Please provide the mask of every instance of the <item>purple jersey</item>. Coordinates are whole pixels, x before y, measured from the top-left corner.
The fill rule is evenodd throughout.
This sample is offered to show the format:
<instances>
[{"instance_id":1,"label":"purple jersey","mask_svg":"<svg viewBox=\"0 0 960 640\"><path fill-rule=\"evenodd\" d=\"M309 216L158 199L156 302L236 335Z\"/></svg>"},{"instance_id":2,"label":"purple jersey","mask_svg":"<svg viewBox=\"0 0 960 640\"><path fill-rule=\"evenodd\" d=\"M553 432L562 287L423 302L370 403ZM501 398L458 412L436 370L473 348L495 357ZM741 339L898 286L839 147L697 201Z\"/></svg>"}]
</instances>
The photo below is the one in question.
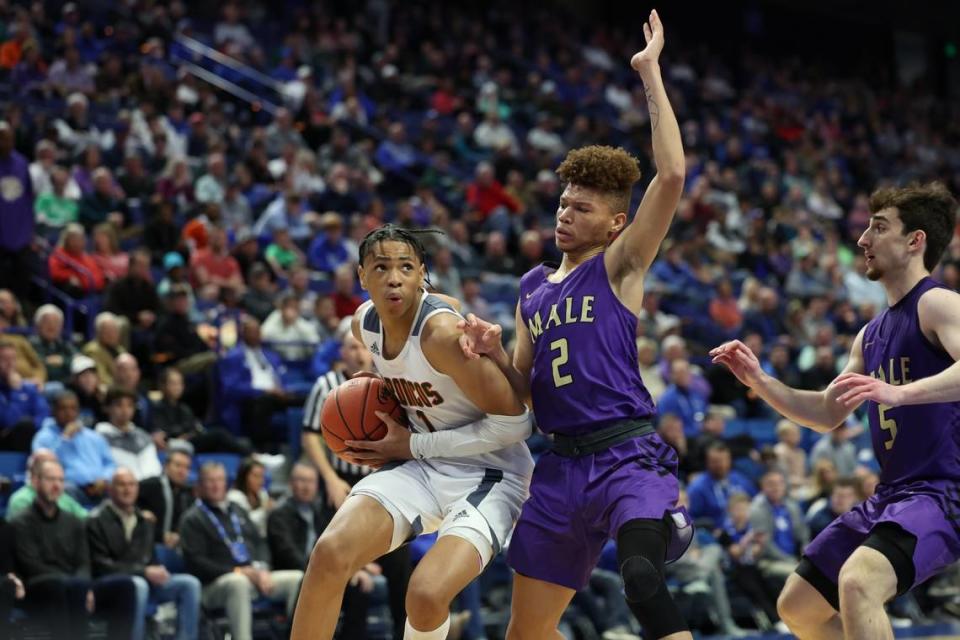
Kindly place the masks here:
<instances>
[{"instance_id":1,"label":"purple jersey","mask_svg":"<svg viewBox=\"0 0 960 640\"><path fill-rule=\"evenodd\" d=\"M640 377L636 341L637 318L616 296L609 283L602 253L577 266L561 283L551 283L546 278L552 271L541 265L524 274L520 287L520 314L532 340L534 356L531 377L531 392L538 427L546 433L581 435L609 423L625 419L652 417L656 412L655 406Z\"/></svg>"},{"instance_id":2,"label":"purple jersey","mask_svg":"<svg viewBox=\"0 0 960 640\"><path fill-rule=\"evenodd\" d=\"M890 407L870 401L867 405L874 453L881 466L880 481L889 484L901 484L919 480L960 480L960 402L940 403ZM866 373L896 386L935 375L954 364L953 358L941 348L934 346L921 331L917 304L924 293L941 285L927 276L898 302L868 323L863 336L862 349Z\"/></svg>"}]
</instances>

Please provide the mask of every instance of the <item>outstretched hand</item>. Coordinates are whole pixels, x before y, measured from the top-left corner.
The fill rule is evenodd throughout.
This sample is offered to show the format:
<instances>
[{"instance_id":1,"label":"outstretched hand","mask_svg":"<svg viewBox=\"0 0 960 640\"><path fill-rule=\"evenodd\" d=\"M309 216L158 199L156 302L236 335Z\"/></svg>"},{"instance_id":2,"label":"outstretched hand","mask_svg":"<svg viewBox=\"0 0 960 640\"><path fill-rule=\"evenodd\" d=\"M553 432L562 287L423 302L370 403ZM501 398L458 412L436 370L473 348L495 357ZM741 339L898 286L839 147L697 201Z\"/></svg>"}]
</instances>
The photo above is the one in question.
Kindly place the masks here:
<instances>
[{"instance_id":1,"label":"outstretched hand","mask_svg":"<svg viewBox=\"0 0 960 640\"><path fill-rule=\"evenodd\" d=\"M633 56L631 60L631 67L639 72L646 65L651 65L657 63L665 42L663 27L658 14L656 10L651 10L648 22L643 23L643 29L646 45L644 49Z\"/></svg>"},{"instance_id":2,"label":"outstretched hand","mask_svg":"<svg viewBox=\"0 0 960 640\"><path fill-rule=\"evenodd\" d=\"M739 340L734 340L725 343L709 352L714 364L721 364L727 367L741 383L751 388L758 383L763 373L760 363L753 351Z\"/></svg>"},{"instance_id":3,"label":"outstretched hand","mask_svg":"<svg viewBox=\"0 0 960 640\"><path fill-rule=\"evenodd\" d=\"M458 340L465 356L470 359L476 359L483 355L492 354L496 349L501 348L502 329L501 325L488 322L481 319L471 313L457 323L457 328L464 332Z\"/></svg>"},{"instance_id":4,"label":"outstretched hand","mask_svg":"<svg viewBox=\"0 0 960 640\"><path fill-rule=\"evenodd\" d=\"M905 394L902 387L895 386L878 379L858 373L846 372L838 377L830 384L843 393L836 399L838 403L851 410L868 400L891 407L897 406L903 403Z\"/></svg>"},{"instance_id":5,"label":"outstretched hand","mask_svg":"<svg viewBox=\"0 0 960 640\"><path fill-rule=\"evenodd\" d=\"M398 422L386 413L377 410L376 414L387 427L387 434L384 438L375 441L359 440L347 440L344 444L350 448L340 455L354 464L368 465L376 468L392 460L405 460L413 458L410 446L411 433L409 429Z\"/></svg>"}]
</instances>

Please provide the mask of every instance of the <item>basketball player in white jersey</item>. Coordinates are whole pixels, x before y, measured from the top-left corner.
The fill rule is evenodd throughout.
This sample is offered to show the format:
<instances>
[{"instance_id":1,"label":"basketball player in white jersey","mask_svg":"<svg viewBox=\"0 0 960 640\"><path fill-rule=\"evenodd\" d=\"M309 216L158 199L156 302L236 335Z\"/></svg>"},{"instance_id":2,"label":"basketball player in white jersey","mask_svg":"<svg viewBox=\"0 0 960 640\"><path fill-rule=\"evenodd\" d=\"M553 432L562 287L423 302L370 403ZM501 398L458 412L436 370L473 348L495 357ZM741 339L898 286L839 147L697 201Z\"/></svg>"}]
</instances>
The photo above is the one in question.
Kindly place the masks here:
<instances>
[{"instance_id":1,"label":"basketball player in white jersey","mask_svg":"<svg viewBox=\"0 0 960 640\"><path fill-rule=\"evenodd\" d=\"M415 569L408 586L405 640L445 640L450 627L449 606L454 597L479 574L509 536L527 496L533 462L524 441L532 431L532 418L496 365L487 358L469 360L460 348L457 324L461 317L445 299L425 292L424 248L414 233L389 224L370 233L361 244L359 277L372 300L356 310L353 333L372 352L376 369L407 411L410 431L389 421L387 437L376 443L352 443L351 461L381 467L356 485L315 546L303 583L293 625L292 640L327 640L333 637L345 587L356 570L422 533L438 531L438 540Z\"/></svg>"}]
</instances>

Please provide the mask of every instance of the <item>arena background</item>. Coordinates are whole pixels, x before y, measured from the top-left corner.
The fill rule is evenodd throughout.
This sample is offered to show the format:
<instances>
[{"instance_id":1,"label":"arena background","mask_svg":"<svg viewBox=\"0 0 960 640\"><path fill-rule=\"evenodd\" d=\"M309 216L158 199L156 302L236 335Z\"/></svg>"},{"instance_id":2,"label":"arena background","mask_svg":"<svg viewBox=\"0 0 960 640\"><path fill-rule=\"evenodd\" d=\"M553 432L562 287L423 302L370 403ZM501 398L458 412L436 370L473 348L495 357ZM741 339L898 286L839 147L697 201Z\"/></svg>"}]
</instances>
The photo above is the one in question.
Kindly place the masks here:
<instances>
[{"instance_id":1,"label":"arena background","mask_svg":"<svg viewBox=\"0 0 960 640\"><path fill-rule=\"evenodd\" d=\"M623 146L638 157L644 175L633 201L653 174L645 101L628 56L643 46L641 23L651 6L609 0L523 3L361 2L0 2L0 119L9 124L14 152L0 151L0 332L16 354L13 368L0 366L0 506L26 483L26 459L59 391L77 390L85 429L106 419L105 392L113 385L136 395L136 424L148 434L135 453L154 457L142 475L156 474L176 434L194 438L193 472L207 459L226 462L231 482L251 446L267 468L266 489L281 503L290 466L302 453L303 400L315 381L336 366L345 319L364 298L354 275L358 240L382 222L443 230L429 245L431 279L437 289L463 300L465 309L512 327L519 274L542 261L556 259L552 222L560 188L552 172L568 149L593 143ZM833 442L804 430L798 448L783 444L792 428L706 357L707 350L732 336L743 338L777 376L803 388L820 389L836 375L857 330L885 305L883 291L865 278L855 243L869 216L865 199L878 186L938 179L960 194L960 4L953 2L733 0L728 2L668 2L658 8L667 32L661 64L684 137L688 183L673 226L650 274L638 339L643 377L661 403L661 434L681 453L683 481L693 487L711 441L725 440L748 493L768 466L788 466L789 494L804 514L804 537L829 522L835 483L847 476L860 499L874 489L877 471L859 413ZM702 520L697 548L671 573L671 587L698 633L724 637L728 624L774 638L778 627L740 580L756 569L767 602L777 594L777 572L760 566L745 571L727 554L722 522ZM614 554L606 554L590 588L575 599L562 628L569 638L634 638L639 633L620 597ZM898 637L960 637L960 585L953 571L890 605ZM509 610L509 571L501 557L458 603L463 638L502 638ZM246 333L241 314L257 317L280 383L275 402L250 404L258 395L235 367ZM161 371L179 366L188 384L182 401L204 425L206 437L172 431L162 418ZM13 600L0 610L0 628L11 637L45 637L41 620ZM387 584L377 577L368 612L370 639L391 637ZM259 601L254 608L257 637L286 637L283 607ZM935 275L953 289L960 287L960 241L953 241ZM34 312L50 303L63 311L63 330L43 331ZM22 570L12 541L0 547L0 574ZM207 610L201 632L217 638L227 626L221 611ZM147 632L171 638L173 624L163 608ZM101 496L79 496L92 508ZM175 551L166 561L183 571ZM92 386L80 379L95 369Z\"/></svg>"}]
</instances>

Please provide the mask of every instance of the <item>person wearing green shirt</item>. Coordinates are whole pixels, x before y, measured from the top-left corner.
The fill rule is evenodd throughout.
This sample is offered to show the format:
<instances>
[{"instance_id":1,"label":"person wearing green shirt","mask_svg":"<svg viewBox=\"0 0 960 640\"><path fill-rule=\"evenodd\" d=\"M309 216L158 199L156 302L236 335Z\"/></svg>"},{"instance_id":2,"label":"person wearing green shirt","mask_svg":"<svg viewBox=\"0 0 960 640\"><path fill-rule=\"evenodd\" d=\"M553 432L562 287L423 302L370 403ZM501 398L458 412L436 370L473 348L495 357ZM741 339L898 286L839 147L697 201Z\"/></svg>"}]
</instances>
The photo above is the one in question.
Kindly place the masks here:
<instances>
[{"instance_id":1,"label":"person wearing green shirt","mask_svg":"<svg viewBox=\"0 0 960 640\"><path fill-rule=\"evenodd\" d=\"M42 464L47 461L59 462L55 452L48 449L38 449L29 457L27 466L29 475L27 483L11 495L7 506L6 517L8 521L22 511L26 510L33 503L36 496L36 491L33 480L37 475ZM71 513L81 519L87 518L87 510L64 491L56 503L61 510Z\"/></svg>"},{"instance_id":2,"label":"person wearing green shirt","mask_svg":"<svg viewBox=\"0 0 960 640\"><path fill-rule=\"evenodd\" d=\"M276 228L273 233L273 241L267 248L265 252L265 258L275 272L284 277L288 277L288 272L294 265L305 264L305 258L303 254L290 237L289 231L285 228Z\"/></svg>"},{"instance_id":3,"label":"person wearing green shirt","mask_svg":"<svg viewBox=\"0 0 960 640\"><path fill-rule=\"evenodd\" d=\"M61 228L66 225L77 221L78 211L78 202L65 196L69 176L63 167L55 167L51 175L52 191L41 194L36 199L34 207L38 222L48 227Z\"/></svg>"}]
</instances>

